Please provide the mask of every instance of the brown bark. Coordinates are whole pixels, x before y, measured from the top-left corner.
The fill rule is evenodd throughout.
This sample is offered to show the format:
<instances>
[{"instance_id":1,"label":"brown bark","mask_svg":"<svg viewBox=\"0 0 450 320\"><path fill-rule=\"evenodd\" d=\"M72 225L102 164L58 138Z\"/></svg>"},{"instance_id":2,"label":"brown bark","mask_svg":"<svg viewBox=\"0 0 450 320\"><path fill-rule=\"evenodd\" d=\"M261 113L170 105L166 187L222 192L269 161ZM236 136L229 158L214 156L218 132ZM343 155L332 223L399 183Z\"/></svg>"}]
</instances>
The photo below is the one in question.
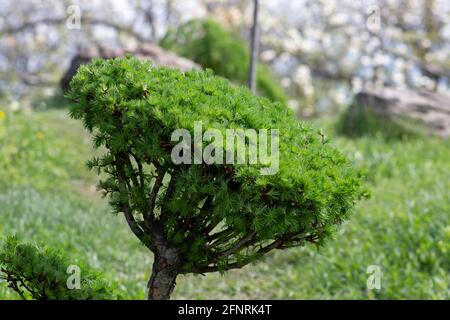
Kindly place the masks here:
<instances>
[{"instance_id":1,"label":"brown bark","mask_svg":"<svg viewBox=\"0 0 450 320\"><path fill-rule=\"evenodd\" d=\"M162 251L161 253L155 254L152 272L150 279L148 283L148 300L168 300L175 286L176 282L176 278L179 273L179 258L177 254L175 249L168 248Z\"/></svg>"}]
</instances>

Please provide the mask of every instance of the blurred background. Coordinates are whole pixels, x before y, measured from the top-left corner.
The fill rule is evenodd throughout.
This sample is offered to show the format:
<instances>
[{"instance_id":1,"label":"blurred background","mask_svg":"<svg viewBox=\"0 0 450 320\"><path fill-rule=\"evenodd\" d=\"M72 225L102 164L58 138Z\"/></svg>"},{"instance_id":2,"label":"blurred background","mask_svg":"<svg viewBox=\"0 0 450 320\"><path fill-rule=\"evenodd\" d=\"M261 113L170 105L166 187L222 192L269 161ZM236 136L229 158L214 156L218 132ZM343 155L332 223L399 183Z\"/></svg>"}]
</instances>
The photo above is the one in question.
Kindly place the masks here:
<instances>
[{"instance_id":1,"label":"blurred background","mask_svg":"<svg viewBox=\"0 0 450 320\"><path fill-rule=\"evenodd\" d=\"M364 170L371 198L361 202L349 222L345 223L336 239L323 248L298 248L272 254L259 263L225 275L186 276L179 279L173 298L334 299L425 299L449 299L450 240L450 2L445 0L279 0L267 1L259 0L256 90L258 94L291 107L301 121L307 121L323 130L332 143ZM0 6L0 237L16 233L28 240L51 245L87 262L111 276L127 298L143 298L152 258L131 234L121 217L110 214L107 204L96 190L97 176L83 165L94 151L87 133L67 116L68 102L62 97L79 65L97 57L110 58L130 54L152 60L157 65L165 65L181 69L207 68L239 85L247 85L251 54L251 31L254 24L254 1L234 0L127 0L103 1L1 0ZM370 265L382 270L381 288L376 289L367 287ZM0 298L17 299L0 281Z\"/></svg>"}]
</instances>

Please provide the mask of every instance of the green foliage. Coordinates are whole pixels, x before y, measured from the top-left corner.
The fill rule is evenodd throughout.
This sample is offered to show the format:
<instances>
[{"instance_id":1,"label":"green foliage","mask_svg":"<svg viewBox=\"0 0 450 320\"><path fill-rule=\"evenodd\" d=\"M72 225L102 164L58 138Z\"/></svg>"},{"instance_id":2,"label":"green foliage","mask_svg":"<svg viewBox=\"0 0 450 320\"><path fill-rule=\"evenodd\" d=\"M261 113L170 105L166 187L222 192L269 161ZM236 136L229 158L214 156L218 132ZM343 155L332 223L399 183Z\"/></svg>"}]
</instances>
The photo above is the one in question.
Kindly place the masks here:
<instances>
[{"instance_id":1,"label":"green foliage","mask_svg":"<svg viewBox=\"0 0 450 320\"><path fill-rule=\"evenodd\" d=\"M100 198L95 186L99 178L86 169L85 161L93 152L88 133L79 122L68 118L67 111L60 110L32 111L20 110L13 112L4 107L0 107L6 114L0 122L0 237L9 234L19 234L24 241L42 243L65 252L70 252L70 257L78 260L85 261L119 282L122 290L126 290L127 298L143 299L145 285L140 286L151 262L151 257L121 222L123 218L111 214L106 201ZM19 298L0 281L0 298ZM136 273L136 266L141 263L148 267ZM40 132L44 134L41 140L35 135Z\"/></svg>"},{"instance_id":2,"label":"green foliage","mask_svg":"<svg viewBox=\"0 0 450 320\"><path fill-rule=\"evenodd\" d=\"M18 293L22 299L49 300L94 300L118 298L113 294L112 289L102 277L97 273L93 271L86 266L77 264L80 271L80 288L69 289L67 284L68 276L68 268L73 264L69 260L56 251L46 248L40 248L30 244L21 244L16 237L8 237L0 251L0 274L4 280L8 283L8 286Z\"/></svg>"},{"instance_id":3,"label":"green foliage","mask_svg":"<svg viewBox=\"0 0 450 320\"><path fill-rule=\"evenodd\" d=\"M350 220L343 224L335 240L316 251L308 247L298 247L269 254L257 264L223 274L189 275L179 276L173 298L178 299L425 299L449 299L450 239L450 172L447 167L450 160L450 141L425 137L400 140L388 140L369 135L356 139L341 135L332 142L359 167L363 167L369 175L371 198L360 202ZM40 167L50 167L45 156L34 157L34 163L27 159L33 155L27 150L27 157L15 157L15 165L24 169L19 174L3 180L4 168L0 177L0 234L17 233L27 242L38 242L70 253L70 257L87 262L118 283L125 299L143 299L152 257L122 222L123 217L109 214L109 210L92 187L96 173L87 171L81 163L92 153L87 136L79 122L69 119L63 110L48 110L42 112L16 113L13 118L9 111L0 123L0 130L15 127L3 136L4 141L33 138L35 133L31 128L45 130L46 148L56 151L58 161L52 160L51 167L68 172L70 179L63 175L48 175L48 169L41 171ZM367 266L376 264L382 268L383 273L381 290L366 290ZM5 281L0 281L0 298L5 299L18 299L18 294L6 287ZM335 123L334 118L315 124L331 134ZM11 155L0 148L0 162ZM33 176L24 187L24 177L28 175ZM69 188L67 181L78 191ZM26 148L34 149L32 144Z\"/></svg>"},{"instance_id":4,"label":"green foliage","mask_svg":"<svg viewBox=\"0 0 450 320\"><path fill-rule=\"evenodd\" d=\"M247 88L233 86L226 80L204 71L193 71L182 73L174 69L152 67L149 63L129 57L111 60L95 60L81 67L72 81L68 97L74 104L70 112L72 118L81 119L88 130L93 133L96 147L105 146L107 153L90 161L89 166L105 173L107 177L99 185L110 198L110 203L116 212L124 212L133 231L149 248L154 249L155 241L152 236L152 225L164 226L164 236L178 251L183 260L182 272L213 271L243 266L271 250L301 245L310 242L320 245L332 234L336 226L347 218L355 202L362 194L359 174L342 154L328 145L325 136L297 120L291 111L282 105L253 95ZM184 128L193 135L195 121L202 121L205 127L218 129L222 132L229 128L278 129L280 142L280 166L278 174L267 176L260 175L260 165L175 165L171 159L172 142L171 134L175 129Z\"/></svg>"},{"instance_id":5,"label":"green foliage","mask_svg":"<svg viewBox=\"0 0 450 320\"><path fill-rule=\"evenodd\" d=\"M161 41L160 45L165 48L191 59L205 68L211 69L217 74L239 84L246 84L248 78L249 52L247 44L236 34L224 29L218 24L211 20L193 20L186 23L174 30L170 30ZM283 90L276 79L265 65L259 64L257 70L257 87L260 94L273 100L285 103L287 99Z\"/></svg>"}]
</instances>

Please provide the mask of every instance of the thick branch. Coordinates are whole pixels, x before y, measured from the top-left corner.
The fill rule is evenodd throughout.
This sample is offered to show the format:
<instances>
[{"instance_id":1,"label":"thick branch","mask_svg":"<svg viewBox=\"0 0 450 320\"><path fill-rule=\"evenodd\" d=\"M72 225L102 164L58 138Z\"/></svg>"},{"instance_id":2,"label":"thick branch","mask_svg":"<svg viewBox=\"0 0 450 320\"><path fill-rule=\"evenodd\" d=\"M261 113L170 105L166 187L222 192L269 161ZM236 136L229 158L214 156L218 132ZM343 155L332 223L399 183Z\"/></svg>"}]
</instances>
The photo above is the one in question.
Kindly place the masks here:
<instances>
[{"instance_id":1,"label":"thick branch","mask_svg":"<svg viewBox=\"0 0 450 320\"><path fill-rule=\"evenodd\" d=\"M250 245L254 239L255 232L249 232L238 241L235 245L228 249L222 252L218 253L215 257L214 261L220 260L237 252L244 247Z\"/></svg>"},{"instance_id":2,"label":"thick branch","mask_svg":"<svg viewBox=\"0 0 450 320\"><path fill-rule=\"evenodd\" d=\"M150 222L153 218L153 214L156 202L157 195L162 185L164 176L166 174L162 171L158 169L158 174L156 178L155 177L155 182L149 196L148 203L147 213L145 216L145 220Z\"/></svg>"},{"instance_id":3,"label":"thick branch","mask_svg":"<svg viewBox=\"0 0 450 320\"><path fill-rule=\"evenodd\" d=\"M217 244L229 239L228 236L232 235L234 233L234 229L231 227L230 227L215 233L209 236L207 239L208 242L211 242L211 246L213 246L217 245Z\"/></svg>"},{"instance_id":4,"label":"thick branch","mask_svg":"<svg viewBox=\"0 0 450 320\"><path fill-rule=\"evenodd\" d=\"M138 157L131 151L129 151L132 156L138 167L138 171L139 175L140 183L141 188L144 189L145 185L145 180L143 168L142 164Z\"/></svg>"},{"instance_id":5,"label":"thick branch","mask_svg":"<svg viewBox=\"0 0 450 320\"><path fill-rule=\"evenodd\" d=\"M175 191L176 179L179 170L175 169L170 173L171 177L171 178L168 184L165 194L164 193L163 203L167 203L173 195ZM164 204L161 209L160 223L163 224L165 223L168 217L164 214L166 210L165 209Z\"/></svg>"},{"instance_id":6,"label":"thick branch","mask_svg":"<svg viewBox=\"0 0 450 320\"><path fill-rule=\"evenodd\" d=\"M225 266L220 266L216 265L212 266L196 266L189 270L187 270L183 273L208 273L212 272L225 271L233 269L237 269L241 268L254 261L254 258L251 257L241 261L228 264ZM287 240L285 237L283 237L274 241L270 244L260 249L256 252L256 255L263 255L267 253L276 248L280 248L283 242Z\"/></svg>"},{"instance_id":7,"label":"thick branch","mask_svg":"<svg viewBox=\"0 0 450 320\"><path fill-rule=\"evenodd\" d=\"M139 240L143 243L150 249L152 249L150 245L145 239L145 234L143 229L139 225L136 221L132 213L129 203L129 189L127 185L126 177L123 170L121 163L116 163L116 171L117 169L119 183L124 190L125 190L127 195L127 199L126 203L121 203L121 209L131 230Z\"/></svg>"}]
</instances>

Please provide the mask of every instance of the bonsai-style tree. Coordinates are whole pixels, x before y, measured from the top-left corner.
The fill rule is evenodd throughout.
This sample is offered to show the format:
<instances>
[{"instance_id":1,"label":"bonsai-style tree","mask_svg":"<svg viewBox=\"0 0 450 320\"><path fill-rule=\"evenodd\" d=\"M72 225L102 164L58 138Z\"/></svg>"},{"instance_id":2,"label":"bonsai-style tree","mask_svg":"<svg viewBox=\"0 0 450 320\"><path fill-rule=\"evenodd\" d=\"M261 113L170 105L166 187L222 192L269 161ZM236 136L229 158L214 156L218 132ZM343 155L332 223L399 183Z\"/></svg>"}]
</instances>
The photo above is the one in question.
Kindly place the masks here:
<instances>
[{"instance_id":1,"label":"bonsai-style tree","mask_svg":"<svg viewBox=\"0 0 450 320\"><path fill-rule=\"evenodd\" d=\"M154 255L152 274L148 283L148 299L169 299L179 274L220 272L243 267L275 249L283 249L312 243L320 245L332 234L335 227L348 217L350 209L361 194L359 174L351 166L348 160L335 149L329 146L324 136L296 119L291 111L285 106L254 95L246 88L233 85L209 71L181 72L173 69L152 67L151 63L128 57L112 60L94 60L88 65L81 66L72 81L68 97L73 103L70 114L73 118L81 120L94 137L95 146L105 149L104 155L89 161L88 166L104 173L105 179L99 184L116 212L123 214L132 232ZM172 159L173 147L181 143L172 139L173 130L182 129L195 136L195 124L200 120L205 128L213 128L225 134L227 129L277 129L279 133L279 170L271 175L261 174L264 164L221 164L217 163L177 164ZM238 143L234 140L215 150L215 155L225 154ZM246 137L245 145L248 151L251 144Z\"/></svg>"}]
</instances>

